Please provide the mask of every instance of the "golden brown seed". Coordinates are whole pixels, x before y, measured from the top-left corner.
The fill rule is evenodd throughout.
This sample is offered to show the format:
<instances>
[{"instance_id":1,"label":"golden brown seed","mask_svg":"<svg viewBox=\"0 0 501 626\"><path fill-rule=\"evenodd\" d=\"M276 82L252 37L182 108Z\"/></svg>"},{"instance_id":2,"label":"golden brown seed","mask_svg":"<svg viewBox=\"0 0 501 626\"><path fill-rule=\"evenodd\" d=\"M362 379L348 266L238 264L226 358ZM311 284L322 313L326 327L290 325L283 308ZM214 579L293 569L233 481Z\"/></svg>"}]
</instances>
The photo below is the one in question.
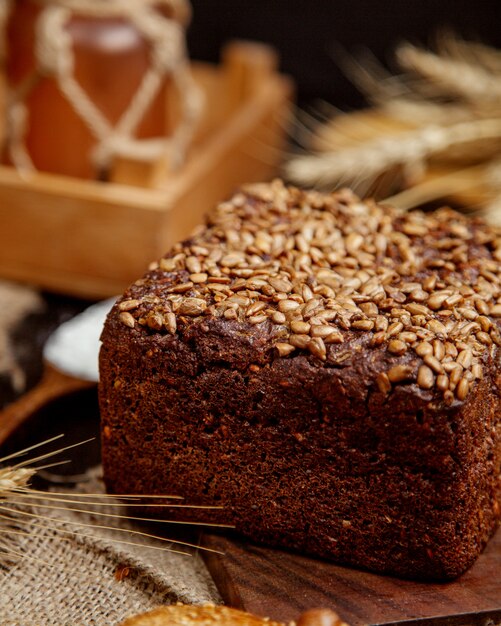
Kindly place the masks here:
<instances>
[{"instance_id":1,"label":"golden brown seed","mask_svg":"<svg viewBox=\"0 0 501 626\"><path fill-rule=\"evenodd\" d=\"M244 262L245 258L243 254L229 253L221 258L219 265L225 267L232 268L243 262Z\"/></svg>"},{"instance_id":2,"label":"golden brown seed","mask_svg":"<svg viewBox=\"0 0 501 626\"><path fill-rule=\"evenodd\" d=\"M129 311L134 309L138 307L140 303L140 301L136 299L132 299L134 300L127 300L123 301L118 304L118 307L120 311Z\"/></svg>"},{"instance_id":3,"label":"golden brown seed","mask_svg":"<svg viewBox=\"0 0 501 626\"><path fill-rule=\"evenodd\" d=\"M308 348L313 355L323 360L326 360L326 347L322 338L318 337L310 340L308 344Z\"/></svg>"},{"instance_id":4,"label":"golden brown seed","mask_svg":"<svg viewBox=\"0 0 501 626\"><path fill-rule=\"evenodd\" d=\"M308 301L304 306L302 311L303 313L303 317L307 318L313 316L321 305L321 301L317 299L313 298Z\"/></svg>"},{"instance_id":5,"label":"golden brown seed","mask_svg":"<svg viewBox=\"0 0 501 626\"><path fill-rule=\"evenodd\" d=\"M462 350L459 354L456 360L458 364L460 364L464 369L468 369L471 367L472 361L472 352L469 350Z\"/></svg>"},{"instance_id":6,"label":"golden brown seed","mask_svg":"<svg viewBox=\"0 0 501 626\"><path fill-rule=\"evenodd\" d=\"M315 311L315 313L314 317L310 319L311 323L313 323L314 318L315 320L332 321L337 317L337 312L333 310L323 310L319 311Z\"/></svg>"},{"instance_id":7,"label":"golden brown seed","mask_svg":"<svg viewBox=\"0 0 501 626\"><path fill-rule=\"evenodd\" d=\"M381 315L376 316L375 325L375 330L378 331L386 331L388 328L389 324L387 318Z\"/></svg>"},{"instance_id":8,"label":"golden brown seed","mask_svg":"<svg viewBox=\"0 0 501 626\"><path fill-rule=\"evenodd\" d=\"M330 334L325 337L323 337L324 343L329 344L339 344L344 342L344 339L342 333L338 331L334 330L330 333Z\"/></svg>"},{"instance_id":9,"label":"golden brown seed","mask_svg":"<svg viewBox=\"0 0 501 626\"><path fill-rule=\"evenodd\" d=\"M404 328L403 323L399 322L394 322L388 327L387 332L387 333L389 337L394 336L399 334L403 329Z\"/></svg>"},{"instance_id":10,"label":"golden brown seed","mask_svg":"<svg viewBox=\"0 0 501 626\"><path fill-rule=\"evenodd\" d=\"M174 293L183 293L188 291L193 287L193 283L189 280L188 282L176 285L173 286L168 289L169 292Z\"/></svg>"},{"instance_id":11,"label":"golden brown seed","mask_svg":"<svg viewBox=\"0 0 501 626\"><path fill-rule=\"evenodd\" d=\"M376 304L372 302L367 302L369 303L361 303L359 307L365 315L370 316L375 316L379 314L378 308Z\"/></svg>"},{"instance_id":12,"label":"golden brown seed","mask_svg":"<svg viewBox=\"0 0 501 626\"><path fill-rule=\"evenodd\" d=\"M216 276L212 274L211 275L211 282L217 284L229 284L232 280L226 276Z\"/></svg>"},{"instance_id":13,"label":"golden brown seed","mask_svg":"<svg viewBox=\"0 0 501 626\"><path fill-rule=\"evenodd\" d=\"M363 237L358 233L350 233L345 240L345 244L346 248L350 255L355 256L357 251L362 245L364 241Z\"/></svg>"},{"instance_id":14,"label":"golden brown seed","mask_svg":"<svg viewBox=\"0 0 501 626\"><path fill-rule=\"evenodd\" d=\"M448 297L445 301L445 305L449 308L453 307L461 302L462 302L463 298L461 294L452 294L454 295Z\"/></svg>"},{"instance_id":15,"label":"golden brown seed","mask_svg":"<svg viewBox=\"0 0 501 626\"><path fill-rule=\"evenodd\" d=\"M207 304L205 300L198 298L186 298L180 303L179 312L182 315L193 316L197 316L202 314L207 308Z\"/></svg>"},{"instance_id":16,"label":"golden brown seed","mask_svg":"<svg viewBox=\"0 0 501 626\"><path fill-rule=\"evenodd\" d=\"M444 345L440 340L436 339L432 342L433 348L433 353L436 358L440 361L442 361L445 356L445 349Z\"/></svg>"},{"instance_id":17,"label":"golden brown seed","mask_svg":"<svg viewBox=\"0 0 501 626\"><path fill-rule=\"evenodd\" d=\"M300 307L299 303L293 300L288 299L286 300L282 300L278 303L278 307L279 311L285 313L299 308Z\"/></svg>"},{"instance_id":18,"label":"golden brown seed","mask_svg":"<svg viewBox=\"0 0 501 626\"><path fill-rule=\"evenodd\" d=\"M492 329L490 333L492 340L497 346L501 346L501 335L498 330Z\"/></svg>"},{"instance_id":19,"label":"golden brown seed","mask_svg":"<svg viewBox=\"0 0 501 626\"><path fill-rule=\"evenodd\" d=\"M439 360L434 356L430 354L426 354L423 359L425 364L433 370L434 372L439 374L443 372L443 367Z\"/></svg>"},{"instance_id":20,"label":"golden brown seed","mask_svg":"<svg viewBox=\"0 0 501 626\"><path fill-rule=\"evenodd\" d=\"M481 331L481 332L476 333L476 337L479 342L485 345L491 345L492 343L492 339L490 335L486 332Z\"/></svg>"},{"instance_id":21,"label":"golden brown seed","mask_svg":"<svg viewBox=\"0 0 501 626\"><path fill-rule=\"evenodd\" d=\"M190 273L192 273L196 274L201 272L202 267L200 262L197 257L193 256L188 256L185 261L186 267Z\"/></svg>"},{"instance_id":22,"label":"golden brown seed","mask_svg":"<svg viewBox=\"0 0 501 626\"><path fill-rule=\"evenodd\" d=\"M165 321L164 321L167 331L171 334L175 334L175 333L177 329L177 322L175 314L171 312L168 312L165 316Z\"/></svg>"},{"instance_id":23,"label":"golden brown seed","mask_svg":"<svg viewBox=\"0 0 501 626\"><path fill-rule=\"evenodd\" d=\"M207 282L208 278L208 274L206 273L194 273L189 276L189 277L191 281L195 284L198 284Z\"/></svg>"},{"instance_id":24,"label":"golden brown seed","mask_svg":"<svg viewBox=\"0 0 501 626\"><path fill-rule=\"evenodd\" d=\"M423 302L427 300L428 296L428 295L424 290L420 289L416 289L410 293L409 296L410 299L416 302Z\"/></svg>"},{"instance_id":25,"label":"golden brown seed","mask_svg":"<svg viewBox=\"0 0 501 626\"><path fill-rule=\"evenodd\" d=\"M388 370L387 375L389 380L393 383L411 379L413 374L413 368L408 365L396 365Z\"/></svg>"},{"instance_id":26,"label":"golden brown seed","mask_svg":"<svg viewBox=\"0 0 501 626\"><path fill-rule=\"evenodd\" d=\"M387 239L382 233L376 233L375 237L374 238L374 243L376 250L379 254L381 254L385 252L388 244Z\"/></svg>"},{"instance_id":27,"label":"golden brown seed","mask_svg":"<svg viewBox=\"0 0 501 626\"><path fill-rule=\"evenodd\" d=\"M303 285L302 290L302 296L304 301L307 302L311 301L314 297L314 295L312 291L308 285Z\"/></svg>"},{"instance_id":28,"label":"golden brown seed","mask_svg":"<svg viewBox=\"0 0 501 626\"><path fill-rule=\"evenodd\" d=\"M388 351L393 354L398 355L403 355L407 350L407 344L404 342L397 339L394 339L389 342L388 347Z\"/></svg>"},{"instance_id":29,"label":"golden brown seed","mask_svg":"<svg viewBox=\"0 0 501 626\"><path fill-rule=\"evenodd\" d=\"M292 283L288 280L284 278L280 277L270 277L268 280L269 284L278 292L289 293L292 288Z\"/></svg>"},{"instance_id":30,"label":"golden brown seed","mask_svg":"<svg viewBox=\"0 0 501 626\"><path fill-rule=\"evenodd\" d=\"M211 291L215 292L215 297L219 297L220 300L224 299L222 296L223 293L227 296L231 296L233 292L225 285L216 284L212 283L207 283L207 288Z\"/></svg>"},{"instance_id":31,"label":"golden brown seed","mask_svg":"<svg viewBox=\"0 0 501 626\"><path fill-rule=\"evenodd\" d=\"M250 317L254 315L263 310L267 306L265 302L259 301L252 303L247 309L246 312L246 317Z\"/></svg>"},{"instance_id":32,"label":"golden brown seed","mask_svg":"<svg viewBox=\"0 0 501 626\"><path fill-rule=\"evenodd\" d=\"M405 341L407 343L411 344L417 341L417 336L414 332L406 331L401 332L398 337L401 341Z\"/></svg>"},{"instance_id":33,"label":"golden brown seed","mask_svg":"<svg viewBox=\"0 0 501 626\"><path fill-rule=\"evenodd\" d=\"M484 300L478 297L474 298L474 303L477 310L481 315L487 315L490 313L489 306Z\"/></svg>"},{"instance_id":34,"label":"golden brown seed","mask_svg":"<svg viewBox=\"0 0 501 626\"><path fill-rule=\"evenodd\" d=\"M227 309L224 313L224 315L225 319L232 320L234 320L238 318L238 315L236 310L234 309Z\"/></svg>"},{"instance_id":35,"label":"golden brown seed","mask_svg":"<svg viewBox=\"0 0 501 626\"><path fill-rule=\"evenodd\" d=\"M361 319L363 320L356 320L351 323L351 327L357 330L361 330L368 331L372 330L374 326L374 322L371 320L365 319Z\"/></svg>"},{"instance_id":36,"label":"golden brown seed","mask_svg":"<svg viewBox=\"0 0 501 626\"><path fill-rule=\"evenodd\" d=\"M449 386L449 380L446 374L441 374L437 377L436 384L437 388L442 391L448 390Z\"/></svg>"},{"instance_id":37,"label":"golden brown seed","mask_svg":"<svg viewBox=\"0 0 501 626\"><path fill-rule=\"evenodd\" d=\"M429 355L433 354L433 346L429 343L424 341L419 344L418 345L415 349L416 353L421 357L426 357L424 356Z\"/></svg>"},{"instance_id":38,"label":"golden brown seed","mask_svg":"<svg viewBox=\"0 0 501 626\"><path fill-rule=\"evenodd\" d=\"M261 315L256 315L248 317L248 320L250 324L255 325L262 323L268 319L268 317L265 313Z\"/></svg>"},{"instance_id":39,"label":"golden brown seed","mask_svg":"<svg viewBox=\"0 0 501 626\"><path fill-rule=\"evenodd\" d=\"M426 225L413 222L408 222L403 224L402 231L406 234L412 236L423 236L427 234L427 230Z\"/></svg>"},{"instance_id":40,"label":"golden brown seed","mask_svg":"<svg viewBox=\"0 0 501 626\"><path fill-rule=\"evenodd\" d=\"M437 282L437 275L433 275L426 278L423 283L423 289L426 291L430 292L434 290Z\"/></svg>"},{"instance_id":41,"label":"golden brown seed","mask_svg":"<svg viewBox=\"0 0 501 626\"><path fill-rule=\"evenodd\" d=\"M491 309L489 314L493 317L497 318L501 317L501 304L495 304Z\"/></svg>"},{"instance_id":42,"label":"golden brown seed","mask_svg":"<svg viewBox=\"0 0 501 626\"><path fill-rule=\"evenodd\" d=\"M482 379L483 377L483 370L482 366L478 363L477 363L472 366L471 370L472 374L475 379Z\"/></svg>"},{"instance_id":43,"label":"golden brown seed","mask_svg":"<svg viewBox=\"0 0 501 626\"><path fill-rule=\"evenodd\" d=\"M461 401L465 399L469 391L470 385L470 384L467 379L463 377L459 382L457 386L456 391L457 398Z\"/></svg>"},{"instance_id":44,"label":"golden brown seed","mask_svg":"<svg viewBox=\"0 0 501 626\"><path fill-rule=\"evenodd\" d=\"M377 377L376 381L379 389L385 395L391 391L391 384L388 375L385 373L380 373Z\"/></svg>"},{"instance_id":45,"label":"golden brown seed","mask_svg":"<svg viewBox=\"0 0 501 626\"><path fill-rule=\"evenodd\" d=\"M176 268L176 262L171 258L161 258L159 262L159 266L161 270L168 272L173 272Z\"/></svg>"},{"instance_id":46,"label":"golden brown seed","mask_svg":"<svg viewBox=\"0 0 501 626\"><path fill-rule=\"evenodd\" d=\"M325 325L312 325L310 331L310 337L319 337L324 338L328 336L335 331L331 326Z\"/></svg>"},{"instance_id":47,"label":"golden brown seed","mask_svg":"<svg viewBox=\"0 0 501 626\"><path fill-rule=\"evenodd\" d=\"M258 278L252 278L248 280L247 279L246 285L247 289L260 291L263 287L267 286L268 284L265 280Z\"/></svg>"},{"instance_id":48,"label":"golden brown seed","mask_svg":"<svg viewBox=\"0 0 501 626\"><path fill-rule=\"evenodd\" d=\"M423 389L431 389L433 386L435 381L435 377L432 370L426 365L421 365L418 370L417 381L418 385Z\"/></svg>"},{"instance_id":49,"label":"golden brown seed","mask_svg":"<svg viewBox=\"0 0 501 626\"><path fill-rule=\"evenodd\" d=\"M293 333L298 334L307 334L310 332L311 326L309 323L303 321L297 320L299 321L293 321L290 323L290 327Z\"/></svg>"},{"instance_id":50,"label":"golden brown seed","mask_svg":"<svg viewBox=\"0 0 501 626\"><path fill-rule=\"evenodd\" d=\"M478 318L479 314L475 309L464 307L460 307L459 309L458 307L458 312L466 319L472 321Z\"/></svg>"},{"instance_id":51,"label":"golden brown seed","mask_svg":"<svg viewBox=\"0 0 501 626\"><path fill-rule=\"evenodd\" d=\"M210 251L204 246L196 245L191 245L191 250L194 254L202 256L208 256Z\"/></svg>"},{"instance_id":52,"label":"golden brown seed","mask_svg":"<svg viewBox=\"0 0 501 626\"><path fill-rule=\"evenodd\" d=\"M295 350L294 346L287 343L280 342L275 345L275 347L277 350L280 357L282 357L286 356L290 354Z\"/></svg>"},{"instance_id":53,"label":"golden brown seed","mask_svg":"<svg viewBox=\"0 0 501 626\"><path fill-rule=\"evenodd\" d=\"M428 307L414 302L413 302L406 304L405 307L412 315L429 315L430 311Z\"/></svg>"},{"instance_id":54,"label":"golden brown seed","mask_svg":"<svg viewBox=\"0 0 501 626\"><path fill-rule=\"evenodd\" d=\"M279 311L275 311L271 316L272 319L274 323L279 324L284 324L286 321L286 317L283 313Z\"/></svg>"},{"instance_id":55,"label":"golden brown seed","mask_svg":"<svg viewBox=\"0 0 501 626\"><path fill-rule=\"evenodd\" d=\"M135 324L135 320L133 316L128 312L123 312L119 313L119 318L122 323L127 326L131 328L134 328Z\"/></svg>"},{"instance_id":56,"label":"golden brown seed","mask_svg":"<svg viewBox=\"0 0 501 626\"><path fill-rule=\"evenodd\" d=\"M149 328L156 330L161 330L164 324L164 320L163 316L158 313L154 312L150 312L146 318L146 322Z\"/></svg>"},{"instance_id":57,"label":"golden brown seed","mask_svg":"<svg viewBox=\"0 0 501 626\"><path fill-rule=\"evenodd\" d=\"M386 334L383 330L379 332L375 333L371 339L370 344L372 346L379 346L383 344L385 342L386 338Z\"/></svg>"},{"instance_id":58,"label":"golden brown seed","mask_svg":"<svg viewBox=\"0 0 501 626\"><path fill-rule=\"evenodd\" d=\"M463 372L463 371L462 367L458 366L457 367L453 369L450 373L449 378L451 384L455 386L456 385L457 385L462 376Z\"/></svg>"},{"instance_id":59,"label":"golden brown seed","mask_svg":"<svg viewBox=\"0 0 501 626\"><path fill-rule=\"evenodd\" d=\"M458 355L458 351L456 347L453 343L449 342L446 342L445 347L445 351L446 355L456 358Z\"/></svg>"},{"instance_id":60,"label":"golden brown seed","mask_svg":"<svg viewBox=\"0 0 501 626\"><path fill-rule=\"evenodd\" d=\"M438 335L445 337L447 335L447 331L444 325L440 322L438 320L432 319L426 324L426 328Z\"/></svg>"},{"instance_id":61,"label":"golden brown seed","mask_svg":"<svg viewBox=\"0 0 501 626\"><path fill-rule=\"evenodd\" d=\"M479 325L484 332L488 332L492 326L492 324L491 320L487 317L482 315L483 316L479 316L476 320Z\"/></svg>"},{"instance_id":62,"label":"golden brown seed","mask_svg":"<svg viewBox=\"0 0 501 626\"><path fill-rule=\"evenodd\" d=\"M479 324L476 322L470 322L461 328L460 333L461 337L465 338L466 337L473 331L479 330Z\"/></svg>"},{"instance_id":63,"label":"golden brown seed","mask_svg":"<svg viewBox=\"0 0 501 626\"><path fill-rule=\"evenodd\" d=\"M436 293L429 296L427 303L429 308L435 310L439 310L448 297L449 297L448 294L436 294Z\"/></svg>"},{"instance_id":64,"label":"golden brown seed","mask_svg":"<svg viewBox=\"0 0 501 626\"><path fill-rule=\"evenodd\" d=\"M269 234L265 232L261 232L257 234L255 239L254 244L260 251L266 253L264 254L268 254L271 252L272 240Z\"/></svg>"},{"instance_id":65,"label":"golden brown seed","mask_svg":"<svg viewBox=\"0 0 501 626\"><path fill-rule=\"evenodd\" d=\"M292 346L303 349L307 347L310 341L310 337L308 335L298 334L291 334L289 338L289 342Z\"/></svg>"}]
</instances>

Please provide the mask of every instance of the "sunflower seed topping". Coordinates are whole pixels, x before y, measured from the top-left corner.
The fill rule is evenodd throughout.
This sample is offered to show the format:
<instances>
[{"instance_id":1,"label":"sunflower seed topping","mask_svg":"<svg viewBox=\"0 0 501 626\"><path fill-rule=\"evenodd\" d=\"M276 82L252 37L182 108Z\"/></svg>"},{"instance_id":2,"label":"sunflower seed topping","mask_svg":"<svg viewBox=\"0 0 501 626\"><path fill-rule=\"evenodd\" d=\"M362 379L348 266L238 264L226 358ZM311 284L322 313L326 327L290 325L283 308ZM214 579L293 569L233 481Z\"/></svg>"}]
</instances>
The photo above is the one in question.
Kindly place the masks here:
<instances>
[{"instance_id":1,"label":"sunflower seed topping","mask_svg":"<svg viewBox=\"0 0 501 626\"><path fill-rule=\"evenodd\" d=\"M359 199L347 190L329 195L287 188L279 180L267 185L248 185L231 200L220 204L210 216L206 227L198 229L190 241L176 244L168 255L151 265L150 273L131 287L116 309L121 324L147 332L182 334L190 324L207 324L211 318L250 333L265 333L279 358L302 350L310 358L339 364L340 354L336 344L346 343L348 357L353 342L387 355L389 370L377 374L377 387L386 395L396 384L416 383L421 389L440 392L447 403L463 399L485 374L482 365L484 356L501 345L501 239L484 224L444 208L429 214L417 211L404 214Z\"/></svg>"}]
</instances>

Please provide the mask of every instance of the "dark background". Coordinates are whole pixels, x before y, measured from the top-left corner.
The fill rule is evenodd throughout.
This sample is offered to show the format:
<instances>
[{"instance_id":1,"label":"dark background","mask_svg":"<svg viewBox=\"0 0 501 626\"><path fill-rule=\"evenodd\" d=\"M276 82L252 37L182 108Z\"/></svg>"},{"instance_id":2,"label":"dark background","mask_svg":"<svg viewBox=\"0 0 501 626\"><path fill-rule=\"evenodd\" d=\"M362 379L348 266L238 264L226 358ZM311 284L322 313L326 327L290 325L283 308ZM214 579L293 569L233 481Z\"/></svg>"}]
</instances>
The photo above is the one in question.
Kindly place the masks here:
<instances>
[{"instance_id":1,"label":"dark background","mask_svg":"<svg viewBox=\"0 0 501 626\"><path fill-rule=\"evenodd\" d=\"M364 101L336 65L335 46L340 45L352 54L364 47L371 49L380 60L391 63L391 51L404 38L415 43L430 44L438 29L452 28L467 39L475 39L501 47L501 0L487 1L439 0L192 0L193 18L188 37L191 56L197 59L217 61L222 42L235 38L245 38L271 43L280 51L282 59L282 70L292 75L298 84L301 105L322 98L346 110L358 106Z\"/></svg>"}]
</instances>

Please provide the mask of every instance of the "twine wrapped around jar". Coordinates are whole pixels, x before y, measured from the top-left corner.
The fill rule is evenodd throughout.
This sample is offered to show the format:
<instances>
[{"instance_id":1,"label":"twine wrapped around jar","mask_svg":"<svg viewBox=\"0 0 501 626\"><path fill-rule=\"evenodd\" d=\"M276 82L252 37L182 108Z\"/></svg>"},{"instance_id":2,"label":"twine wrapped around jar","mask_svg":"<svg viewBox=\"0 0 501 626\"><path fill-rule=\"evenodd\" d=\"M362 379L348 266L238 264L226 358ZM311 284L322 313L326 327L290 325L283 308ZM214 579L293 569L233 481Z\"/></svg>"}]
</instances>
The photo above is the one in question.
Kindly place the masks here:
<instances>
[{"instance_id":1,"label":"twine wrapped around jar","mask_svg":"<svg viewBox=\"0 0 501 626\"><path fill-rule=\"evenodd\" d=\"M201 111L201 95L191 76L186 51L184 29L190 15L188 0L47 0L35 4L33 0L22 0L21 6L10 7L12 16L21 20L24 11L32 20L34 38L32 67L23 72L11 65L9 44L16 46L15 33L9 33L8 3L3 3L0 18L10 86L7 104L7 154L14 166L22 170L43 169L49 171L58 171L57 165L61 161L60 173L86 177L106 175L116 155L140 153L142 158L154 160L167 153L174 167L182 162ZM115 79L117 90L128 91L135 77L139 83L130 97L116 93L105 84L115 119L99 105L99 80L103 81L103 71L91 84L96 93L92 94L78 78L79 52L90 52L90 59L83 59L88 78L90 61L106 57L107 50L125 33L130 38L122 46L123 57L132 54L143 59L146 45L148 58L141 76L138 72L138 63L106 77L112 85ZM47 142L54 141L55 132L50 119L50 95L54 99L55 111L68 109L66 117L75 118L75 136L82 138L78 145L64 145L65 136L57 138L61 148L61 158L45 159L29 133L42 135ZM166 100L167 78L177 91L180 103L180 121L168 137L166 128L167 108ZM86 41L92 28L96 29L96 41ZM56 87L58 94L46 94L51 87L44 82ZM90 155L82 154L87 146L90 150ZM65 163L64 153L72 151ZM47 128L39 128L47 122Z\"/></svg>"}]
</instances>

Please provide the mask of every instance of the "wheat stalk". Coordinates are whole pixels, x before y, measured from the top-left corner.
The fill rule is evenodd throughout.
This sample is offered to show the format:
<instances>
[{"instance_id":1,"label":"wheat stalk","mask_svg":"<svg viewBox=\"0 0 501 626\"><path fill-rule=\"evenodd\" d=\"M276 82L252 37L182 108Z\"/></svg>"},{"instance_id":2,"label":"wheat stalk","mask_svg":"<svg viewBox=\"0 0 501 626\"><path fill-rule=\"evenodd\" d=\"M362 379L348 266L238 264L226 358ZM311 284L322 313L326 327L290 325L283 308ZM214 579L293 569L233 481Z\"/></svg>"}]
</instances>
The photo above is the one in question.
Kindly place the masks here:
<instances>
[{"instance_id":1,"label":"wheat stalk","mask_svg":"<svg viewBox=\"0 0 501 626\"><path fill-rule=\"evenodd\" d=\"M456 59L468 61L471 64L481 66L486 70L495 74L501 74L501 51L495 49L480 42L468 41L463 40L454 33L450 31L444 31L439 36L437 40L437 47L439 52Z\"/></svg>"},{"instance_id":2,"label":"wheat stalk","mask_svg":"<svg viewBox=\"0 0 501 626\"><path fill-rule=\"evenodd\" d=\"M337 60L348 76L375 106L371 109L349 115L338 114L312 131L313 137L303 147L310 150L308 154L293 155L285 167L285 174L293 182L303 185L333 188L346 184L356 187L359 194L371 193L383 198L392 192L391 200L404 209L445 198L452 198L470 210L480 210L493 224L501 207L501 185L488 174L488 169L501 150L501 52L479 43L465 41L446 31L438 39L436 53L405 44L399 47L396 55L403 73L393 75L368 51L354 59L342 51Z\"/></svg>"},{"instance_id":3,"label":"wheat stalk","mask_svg":"<svg viewBox=\"0 0 501 626\"><path fill-rule=\"evenodd\" d=\"M394 167L422 163L433 155L469 142L501 140L501 118L498 119L475 120L444 127L433 125L393 136L382 136L361 145L341 150L303 156L290 160L285 167L286 175L296 182L302 185L334 186L340 183L352 182L358 177L363 176L367 180L373 180L382 173Z\"/></svg>"},{"instance_id":4,"label":"wheat stalk","mask_svg":"<svg viewBox=\"0 0 501 626\"><path fill-rule=\"evenodd\" d=\"M432 52L420 49L410 44L404 44L397 49L396 53L397 59L403 67L420 75L438 87L442 92L459 97L465 101L475 103L484 102L498 106L501 95L501 84L499 75L495 75L477 64L472 63L463 58L452 58L445 56L440 56Z\"/></svg>"},{"instance_id":5,"label":"wheat stalk","mask_svg":"<svg viewBox=\"0 0 501 626\"><path fill-rule=\"evenodd\" d=\"M0 459L0 563L6 564L21 558L31 558L26 551L20 552L13 548L8 539L18 536L34 536L38 529L54 529L62 540L65 536L94 537L94 535L86 533L85 529L112 531L122 533L133 538L153 539L164 545L150 545L124 538L107 537L108 540L118 544L145 547L156 550L163 550L191 556L184 548L199 549L217 553L218 551L185 541L164 537L141 531L103 523L81 521L58 515L69 511L73 513L90 515L94 518L104 518L116 521L125 520L160 523L164 522L202 526L232 528L231 525L140 517L107 512L94 509L112 504L114 508L133 506L144 508L192 508L212 510L222 508L218 506L203 506L173 503L183 498L176 496L170 496L126 494L114 496L98 493L84 493L44 492L31 487L31 481L40 469L61 464L61 461L40 465L38 464L86 442L70 445L26 459L26 455L36 449L60 439L60 435L11 454ZM184 549L172 548L171 544L178 546ZM118 497L125 502L114 502ZM67 527L78 527L73 530Z\"/></svg>"}]
</instances>

